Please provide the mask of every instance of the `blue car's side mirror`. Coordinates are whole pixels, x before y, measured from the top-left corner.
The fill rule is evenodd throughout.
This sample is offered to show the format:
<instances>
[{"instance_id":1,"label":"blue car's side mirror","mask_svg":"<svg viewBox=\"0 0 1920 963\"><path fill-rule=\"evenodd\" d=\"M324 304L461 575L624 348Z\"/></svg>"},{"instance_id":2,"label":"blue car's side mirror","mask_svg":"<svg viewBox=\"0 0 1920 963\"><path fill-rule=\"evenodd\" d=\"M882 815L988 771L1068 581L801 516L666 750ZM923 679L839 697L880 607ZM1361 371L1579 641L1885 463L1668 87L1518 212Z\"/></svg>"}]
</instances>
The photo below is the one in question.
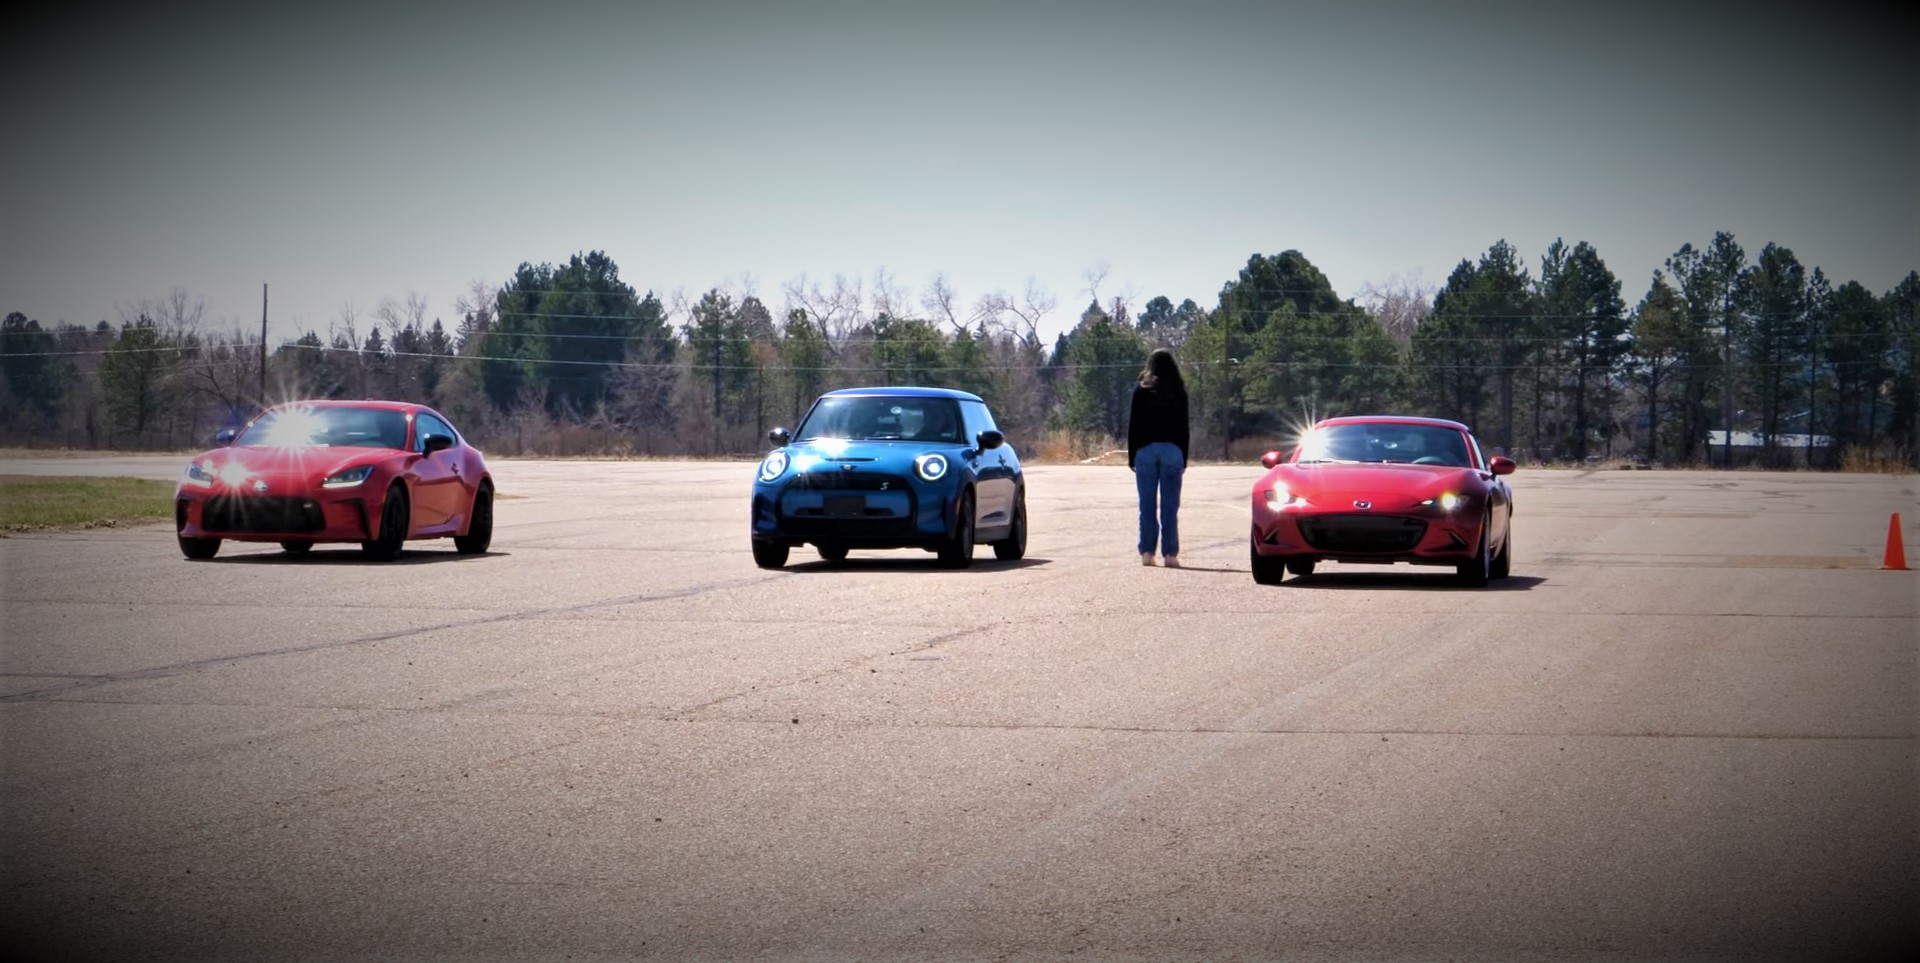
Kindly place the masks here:
<instances>
[{"instance_id":1,"label":"blue car's side mirror","mask_svg":"<svg viewBox=\"0 0 1920 963\"><path fill-rule=\"evenodd\" d=\"M230 446L237 436L237 430L232 428L225 428L218 431L213 438L213 442L215 446Z\"/></svg>"},{"instance_id":2,"label":"blue car's side mirror","mask_svg":"<svg viewBox=\"0 0 1920 963\"><path fill-rule=\"evenodd\" d=\"M996 430L984 430L977 435L977 443L980 450L984 451L1000 447L1005 441L1003 434Z\"/></svg>"},{"instance_id":3,"label":"blue car's side mirror","mask_svg":"<svg viewBox=\"0 0 1920 963\"><path fill-rule=\"evenodd\" d=\"M788 430L783 427L776 427L768 432L768 440L777 447L784 447L790 443L791 436Z\"/></svg>"}]
</instances>

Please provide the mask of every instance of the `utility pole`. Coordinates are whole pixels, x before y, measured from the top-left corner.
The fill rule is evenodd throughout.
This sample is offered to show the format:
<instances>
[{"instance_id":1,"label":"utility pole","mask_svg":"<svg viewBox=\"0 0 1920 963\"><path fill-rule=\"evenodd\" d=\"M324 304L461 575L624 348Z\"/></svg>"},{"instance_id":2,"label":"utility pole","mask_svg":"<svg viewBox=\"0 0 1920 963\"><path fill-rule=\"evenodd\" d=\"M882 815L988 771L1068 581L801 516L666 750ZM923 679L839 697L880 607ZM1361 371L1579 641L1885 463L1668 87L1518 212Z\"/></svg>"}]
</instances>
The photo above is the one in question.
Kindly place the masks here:
<instances>
[{"instance_id":1,"label":"utility pole","mask_svg":"<svg viewBox=\"0 0 1920 963\"><path fill-rule=\"evenodd\" d=\"M1231 462L1231 411L1232 389L1231 362L1231 329L1232 325L1231 308L1223 304L1221 308L1222 332L1222 347L1221 370L1223 390L1222 425L1223 449L1223 461Z\"/></svg>"},{"instance_id":2,"label":"utility pole","mask_svg":"<svg viewBox=\"0 0 1920 963\"><path fill-rule=\"evenodd\" d=\"M257 403L259 408L263 409L267 406L266 383L267 360L268 288L267 282L263 282L262 291L262 327L260 345L258 389Z\"/></svg>"}]
</instances>

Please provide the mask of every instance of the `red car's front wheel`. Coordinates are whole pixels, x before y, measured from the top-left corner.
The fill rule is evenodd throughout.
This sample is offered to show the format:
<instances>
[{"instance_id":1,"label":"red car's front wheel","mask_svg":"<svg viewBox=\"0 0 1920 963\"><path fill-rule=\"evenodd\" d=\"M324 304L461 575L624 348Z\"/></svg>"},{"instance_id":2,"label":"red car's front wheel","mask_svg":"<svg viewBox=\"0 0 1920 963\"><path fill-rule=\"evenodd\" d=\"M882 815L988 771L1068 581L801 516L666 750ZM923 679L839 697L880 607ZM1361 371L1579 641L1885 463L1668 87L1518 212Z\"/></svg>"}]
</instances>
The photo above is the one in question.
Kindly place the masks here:
<instances>
[{"instance_id":1,"label":"red car's front wheel","mask_svg":"<svg viewBox=\"0 0 1920 963\"><path fill-rule=\"evenodd\" d=\"M383 506L379 530L374 540L361 542L363 553L367 558L377 561L388 561L398 556L409 530L411 517L410 504L404 487L396 482L388 491Z\"/></svg>"}]
</instances>

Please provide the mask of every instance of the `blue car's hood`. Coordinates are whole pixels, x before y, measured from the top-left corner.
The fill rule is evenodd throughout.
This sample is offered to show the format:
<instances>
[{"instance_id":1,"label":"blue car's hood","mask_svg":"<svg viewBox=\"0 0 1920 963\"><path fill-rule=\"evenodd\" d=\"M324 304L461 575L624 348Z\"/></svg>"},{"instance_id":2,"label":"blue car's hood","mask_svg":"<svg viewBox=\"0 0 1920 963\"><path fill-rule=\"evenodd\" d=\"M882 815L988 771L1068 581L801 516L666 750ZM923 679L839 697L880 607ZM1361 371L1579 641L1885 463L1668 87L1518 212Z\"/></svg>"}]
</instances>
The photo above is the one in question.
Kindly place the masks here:
<instances>
[{"instance_id":1,"label":"blue car's hood","mask_svg":"<svg viewBox=\"0 0 1920 963\"><path fill-rule=\"evenodd\" d=\"M904 471L910 469L916 457L929 452L938 452L957 460L971 449L966 444L909 440L891 441L852 441L837 439L816 439L789 444L785 449L797 465L804 465L808 462L871 465L875 470Z\"/></svg>"}]
</instances>

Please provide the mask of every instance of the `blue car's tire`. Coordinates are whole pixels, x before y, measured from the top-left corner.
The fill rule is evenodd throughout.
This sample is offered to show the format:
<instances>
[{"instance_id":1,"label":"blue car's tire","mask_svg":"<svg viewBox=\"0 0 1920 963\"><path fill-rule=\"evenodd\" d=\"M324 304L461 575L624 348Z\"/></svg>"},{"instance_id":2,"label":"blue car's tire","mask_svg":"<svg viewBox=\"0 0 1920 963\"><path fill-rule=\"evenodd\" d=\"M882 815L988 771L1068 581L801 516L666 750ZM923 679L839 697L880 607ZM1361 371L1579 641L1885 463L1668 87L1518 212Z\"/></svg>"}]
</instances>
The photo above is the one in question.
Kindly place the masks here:
<instances>
[{"instance_id":1,"label":"blue car's tire","mask_svg":"<svg viewBox=\"0 0 1920 963\"><path fill-rule=\"evenodd\" d=\"M1005 538L992 544L996 558L1005 561L1017 560L1023 558L1026 552L1027 532L1027 514L1023 489L1017 498L1009 535Z\"/></svg>"},{"instance_id":2,"label":"blue car's tire","mask_svg":"<svg viewBox=\"0 0 1920 963\"><path fill-rule=\"evenodd\" d=\"M783 543L761 539L753 539L751 544L753 558L757 566L768 569L779 569L786 563L789 553L789 546Z\"/></svg>"},{"instance_id":3,"label":"blue car's tire","mask_svg":"<svg viewBox=\"0 0 1920 963\"><path fill-rule=\"evenodd\" d=\"M961 496L956 509L957 516L954 535L939 549L939 561L949 568L965 568L971 564L974 548L975 521L974 516L974 504L971 492Z\"/></svg>"}]
</instances>

